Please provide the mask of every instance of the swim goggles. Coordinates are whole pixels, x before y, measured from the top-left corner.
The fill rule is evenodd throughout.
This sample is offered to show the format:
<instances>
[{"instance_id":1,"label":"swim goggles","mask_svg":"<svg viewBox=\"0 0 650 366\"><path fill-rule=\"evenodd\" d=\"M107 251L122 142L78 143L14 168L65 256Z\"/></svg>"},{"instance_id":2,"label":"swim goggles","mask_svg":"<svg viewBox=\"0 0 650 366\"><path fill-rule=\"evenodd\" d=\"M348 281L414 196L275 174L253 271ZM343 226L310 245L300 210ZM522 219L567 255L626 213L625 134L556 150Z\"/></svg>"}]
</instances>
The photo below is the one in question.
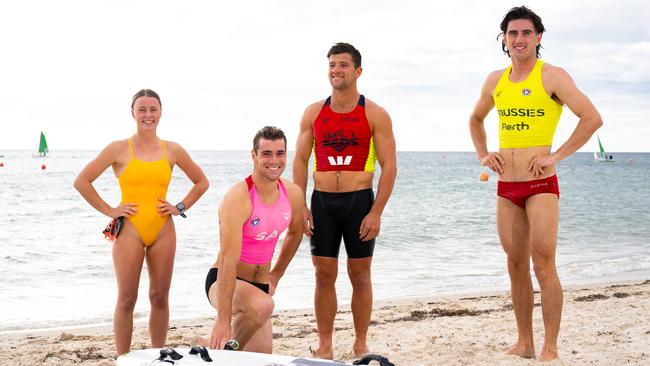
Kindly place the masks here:
<instances>
[{"instance_id":1,"label":"swim goggles","mask_svg":"<svg viewBox=\"0 0 650 366\"><path fill-rule=\"evenodd\" d=\"M107 240L111 241L115 241L116 240L119 233L123 224L124 217L120 217L116 218L113 218L102 232Z\"/></svg>"},{"instance_id":2,"label":"swim goggles","mask_svg":"<svg viewBox=\"0 0 650 366\"><path fill-rule=\"evenodd\" d=\"M209 355L208 351L205 346L200 345L202 346L197 345L197 346L192 347L190 351L189 352L190 355L199 355L203 361L209 362L213 362L213 361Z\"/></svg>"},{"instance_id":3,"label":"swim goggles","mask_svg":"<svg viewBox=\"0 0 650 366\"><path fill-rule=\"evenodd\" d=\"M154 363L160 363L165 362L174 365L176 360L177 361L184 357L183 356L170 347L167 347L160 350L160 356L156 359L149 363L149 365L153 364ZM166 359L171 357L171 360Z\"/></svg>"}]
</instances>

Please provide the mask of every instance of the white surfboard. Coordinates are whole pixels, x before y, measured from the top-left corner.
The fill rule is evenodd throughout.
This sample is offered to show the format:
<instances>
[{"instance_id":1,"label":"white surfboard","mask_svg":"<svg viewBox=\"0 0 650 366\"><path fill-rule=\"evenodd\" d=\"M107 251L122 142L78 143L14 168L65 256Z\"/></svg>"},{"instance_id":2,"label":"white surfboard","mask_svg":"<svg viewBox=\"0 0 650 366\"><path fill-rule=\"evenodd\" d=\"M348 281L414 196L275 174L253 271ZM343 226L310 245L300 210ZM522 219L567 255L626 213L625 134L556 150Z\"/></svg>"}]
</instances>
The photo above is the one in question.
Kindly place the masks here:
<instances>
[{"instance_id":1,"label":"white surfboard","mask_svg":"<svg viewBox=\"0 0 650 366\"><path fill-rule=\"evenodd\" d=\"M177 353L183 356L180 360L172 360L169 356L164 359L168 361L157 360L160 356L160 348L152 348L134 351L118 357L116 362L117 366L161 366L165 365L192 366L220 366L224 365L233 366L339 366L352 365L345 363L319 359L307 358L239 351L217 350L208 350L212 362L205 362L198 354L192 355L189 354L190 348L173 348Z\"/></svg>"}]
</instances>

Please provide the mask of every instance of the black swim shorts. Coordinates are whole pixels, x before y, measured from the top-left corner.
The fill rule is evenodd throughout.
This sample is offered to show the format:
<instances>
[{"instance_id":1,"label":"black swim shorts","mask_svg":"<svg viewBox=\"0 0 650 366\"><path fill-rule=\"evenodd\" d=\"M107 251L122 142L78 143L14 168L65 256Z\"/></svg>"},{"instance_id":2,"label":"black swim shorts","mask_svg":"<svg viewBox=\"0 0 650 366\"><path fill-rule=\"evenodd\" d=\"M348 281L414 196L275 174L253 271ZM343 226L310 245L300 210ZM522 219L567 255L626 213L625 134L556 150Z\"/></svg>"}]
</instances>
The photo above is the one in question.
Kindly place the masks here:
<instances>
[{"instance_id":1,"label":"black swim shorts","mask_svg":"<svg viewBox=\"0 0 650 366\"><path fill-rule=\"evenodd\" d=\"M206 277L205 285L206 297L207 295L210 302L209 295L209 291L212 285L217 281L218 269L213 267L209 271ZM269 285L261 283L253 282L245 280L237 276L237 279L244 281L258 288L264 292L268 294L269 292Z\"/></svg>"},{"instance_id":2,"label":"black swim shorts","mask_svg":"<svg viewBox=\"0 0 650 366\"><path fill-rule=\"evenodd\" d=\"M368 241L361 241L359 231L361 222L369 212L374 202L374 194L371 188L362 190L342 193L336 193L313 191L311 199L311 210L314 229L310 240L312 256L318 256L338 258L341 240L343 238L348 258L364 258L373 256L375 239Z\"/></svg>"}]
</instances>

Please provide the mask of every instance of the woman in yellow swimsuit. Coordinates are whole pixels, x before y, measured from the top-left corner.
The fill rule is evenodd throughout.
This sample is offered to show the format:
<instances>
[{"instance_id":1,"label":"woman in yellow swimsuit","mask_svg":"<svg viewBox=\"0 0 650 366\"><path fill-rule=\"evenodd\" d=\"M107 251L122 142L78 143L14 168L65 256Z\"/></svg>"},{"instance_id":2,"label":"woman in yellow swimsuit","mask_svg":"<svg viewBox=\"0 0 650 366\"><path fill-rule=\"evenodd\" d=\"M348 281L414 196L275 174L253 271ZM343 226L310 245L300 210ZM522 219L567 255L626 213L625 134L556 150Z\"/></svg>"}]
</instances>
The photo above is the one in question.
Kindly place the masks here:
<instances>
[{"instance_id":1,"label":"woman in yellow swimsuit","mask_svg":"<svg viewBox=\"0 0 650 366\"><path fill-rule=\"evenodd\" d=\"M176 237L172 215L181 215L195 203L207 189L209 184L206 175L178 143L160 140L156 133L162 109L159 95L150 89L144 89L135 94L131 105L132 115L137 125L136 133L128 139L112 142L92 161L82 170L74 182L74 186L93 208L112 218L125 217L124 223L113 246L112 253L118 288L118 297L114 315L115 340L118 356L130 351L134 308L137 298L140 275L143 263L146 258L150 281L149 294L151 309L149 325L152 347L165 347L169 316L168 296L171 282L176 244ZM101 198L91 183L110 166L117 176L122 194L121 204L113 208ZM172 169L176 164L194 184L189 193L177 204L172 204L165 199L171 176Z\"/></svg>"}]
</instances>

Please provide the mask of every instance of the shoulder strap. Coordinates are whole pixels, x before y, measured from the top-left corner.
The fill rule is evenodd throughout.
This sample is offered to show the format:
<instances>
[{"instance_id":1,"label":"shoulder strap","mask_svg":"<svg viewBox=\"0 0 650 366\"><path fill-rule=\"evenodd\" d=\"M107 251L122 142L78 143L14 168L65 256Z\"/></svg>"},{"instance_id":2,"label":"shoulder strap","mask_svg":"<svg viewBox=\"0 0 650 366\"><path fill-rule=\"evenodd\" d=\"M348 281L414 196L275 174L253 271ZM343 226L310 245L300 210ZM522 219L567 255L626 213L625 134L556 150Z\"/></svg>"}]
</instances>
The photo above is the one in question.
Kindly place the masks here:
<instances>
[{"instance_id":1,"label":"shoulder strap","mask_svg":"<svg viewBox=\"0 0 650 366\"><path fill-rule=\"evenodd\" d=\"M247 184L249 192L250 191L251 191L254 186L253 180L252 179L252 175L249 175L245 180Z\"/></svg>"},{"instance_id":2,"label":"shoulder strap","mask_svg":"<svg viewBox=\"0 0 650 366\"><path fill-rule=\"evenodd\" d=\"M501 77L501 78L505 78L505 81L510 82L509 75L511 74L512 68L512 64L508 66L507 67Z\"/></svg>"},{"instance_id":3,"label":"shoulder strap","mask_svg":"<svg viewBox=\"0 0 650 366\"><path fill-rule=\"evenodd\" d=\"M288 197L288 193L287 193L285 185L283 183L281 178L279 178L278 181L278 189L281 195L283 194L284 195Z\"/></svg>"},{"instance_id":4,"label":"shoulder strap","mask_svg":"<svg viewBox=\"0 0 650 366\"><path fill-rule=\"evenodd\" d=\"M321 109L324 109L325 107L330 105L331 103L331 96L328 96L328 97L325 101Z\"/></svg>"},{"instance_id":5,"label":"shoulder strap","mask_svg":"<svg viewBox=\"0 0 650 366\"><path fill-rule=\"evenodd\" d=\"M365 99L364 95L361 94L358 101L358 105L361 106L365 107Z\"/></svg>"},{"instance_id":6,"label":"shoulder strap","mask_svg":"<svg viewBox=\"0 0 650 366\"><path fill-rule=\"evenodd\" d=\"M134 154L132 146L132 141L130 137L128 140L129 149L131 157L131 158L135 158L134 155Z\"/></svg>"},{"instance_id":7,"label":"shoulder strap","mask_svg":"<svg viewBox=\"0 0 650 366\"><path fill-rule=\"evenodd\" d=\"M508 85L508 83L510 83L509 79L509 75L511 71L512 67L512 65L508 65L500 76L496 84L494 89L492 90L492 94L493 98L495 98L495 94L497 89L501 86L504 87Z\"/></svg>"},{"instance_id":8,"label":"shoulder strap","mask_svg":"<svg viewBox=\"0 0 650 366\"><path fill-rule=\"evenodd\" d=\"M540 59L537 59L536 63L532 71L531 70L531 74L535 73L536 75L540 75L541 78L542 69L544 64L544 61Z\"/></svg>"},{"instance_id":9,"label":"shoulder strap","mask_svg":"<svg viewBox=\"0 0 650 366\"><path fill-rule=\"evenodd\" d=\"M160 140L163 152L163 156L165 160L169 160L167 158L165 145L162 139Z\"/></svg>"}]
</instances>

